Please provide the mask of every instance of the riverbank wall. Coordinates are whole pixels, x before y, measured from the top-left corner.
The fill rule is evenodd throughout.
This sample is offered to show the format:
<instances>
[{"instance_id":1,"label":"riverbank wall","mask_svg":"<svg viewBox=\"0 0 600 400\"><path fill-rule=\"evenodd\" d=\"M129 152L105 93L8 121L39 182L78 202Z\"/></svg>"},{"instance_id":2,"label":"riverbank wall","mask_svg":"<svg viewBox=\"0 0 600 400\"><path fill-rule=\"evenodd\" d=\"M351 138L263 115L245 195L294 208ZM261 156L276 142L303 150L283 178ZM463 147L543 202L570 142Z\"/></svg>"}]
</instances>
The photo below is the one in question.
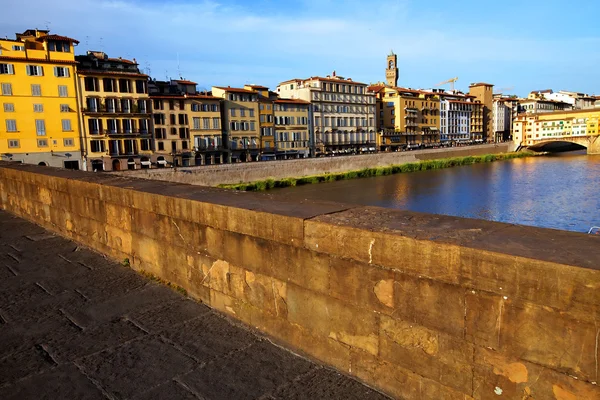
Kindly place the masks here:
<instances>
[{"instance_id":1,"label":"riverbank wall","mask_svg":"<svg viewBox=\"0 0 600 400\"><path fill-rule=\"evenodd\" d=\"M278 180L282 179L344 172L369 168L388 166L428 160L504 153L514 151L514 145L511 141L505 143L411 151L369 154L361 155L289 160L228 164L180 168L152 169L112 172L118 175L148 179L183 183L204 186L216 186L222 184L233 184L260 181L268 179Z\"/></svg>"},{"instance_id":2,"label":"riverbank wall","mask_svg":"<svg viewBox=\"0 0 600 400\"><path fill-rule=\"evenodd\" d=\"M600 327L600 240L597 236L484 221L336 203L282 200L265 194L127 178L115 175L0 162L0 208L76 241L121 262L185 289L192 297L260 331L285 346L360 379L398 399L436 400L443 399L600 399L598 368Z\"/></svg>"}]
</instances>

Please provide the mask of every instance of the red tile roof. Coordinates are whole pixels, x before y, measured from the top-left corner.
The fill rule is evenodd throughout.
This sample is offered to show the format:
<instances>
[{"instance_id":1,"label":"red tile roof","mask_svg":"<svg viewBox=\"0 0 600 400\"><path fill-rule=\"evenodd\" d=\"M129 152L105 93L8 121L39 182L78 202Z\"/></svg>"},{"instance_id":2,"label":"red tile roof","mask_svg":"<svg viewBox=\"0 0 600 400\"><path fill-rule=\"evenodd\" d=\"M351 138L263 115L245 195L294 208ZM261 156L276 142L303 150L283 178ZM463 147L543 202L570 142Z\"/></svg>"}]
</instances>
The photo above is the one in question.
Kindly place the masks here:
<instances>
[{"instance_id":1,"label":"red tile roof","mask_svg":"<svg viewBox=\"0 0 600 400\"><path fill-rule=\"evenodd\" d=\"M269 88L264 86L258 85L244 85L250 87L254 89L261 89L268 90Z\"/></svg>"},{"instance_id":2,"label":"red tile roof","mask_svg":"<svg viewBox=\"0 0 600 400\"><path fill-rule=\"evenodd\" d=\"M48 35L40 37L35 40L40 41L44 41L49 40L64 41L71 42L79 45L79 41L68 37L54 34L50 35Z\"/></svg>"},{"instance_id":3,"label":"red tile roof","mask_svg":"<svg viewBox=\"0 0 600 400\"><path fill-rule=\"evenodd\" d=\"M196 84L198 83L187 80L175 80L173 81L180 84L189 85L198 85Z\"/></svg>"},{"instance_id":4,"label":"red tile roof","mask_svg":"<svg viewBox=\"0 0 600 400\"><path fill-rule=\"evenodd\" d=\"M118 62L122 62L124 63L137 65L137 62L136 62L129 60L121 58L107 58L108 61Z\"/></svg>"}]
</instances>

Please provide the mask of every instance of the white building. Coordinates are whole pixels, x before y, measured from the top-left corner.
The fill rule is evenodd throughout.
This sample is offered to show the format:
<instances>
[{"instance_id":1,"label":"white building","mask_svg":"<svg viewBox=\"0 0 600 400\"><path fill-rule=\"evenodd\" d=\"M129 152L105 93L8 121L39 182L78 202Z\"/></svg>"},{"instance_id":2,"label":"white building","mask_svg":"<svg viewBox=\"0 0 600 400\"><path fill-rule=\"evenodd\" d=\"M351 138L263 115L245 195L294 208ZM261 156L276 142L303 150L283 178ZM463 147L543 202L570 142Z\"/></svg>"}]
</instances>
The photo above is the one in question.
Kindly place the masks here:
<instances>
[{"instance_id":1,"label":"white building","mask_svg":"<svg viewBox=\"0 0 600 400\"><path fill-rule=\"evenodd\" d=\"M349 78L337 77L334 71L332 76L290 80L280 83L277 87L277 94L283 98L300 99L312 103L310 131L314 151L318 154L330 154L364 152L375 151L376 145L375 111L375 94L367 91L367 84L353 81Z\"/></svg>"},{"instance_id":2,"label":"white building","mask_svg":"<svg viewBox=\"0 0 600 400\"><path fill-rule=\"evenodd\" d=\"M439 92L440 98L440 142L463 142L471 140L471 120L473 109L474 100L472 96L466 95L457 91L443 92Z\"/></svg>"},{"instance_id":3,"label":"white building","mask_svg":"<svg viewBox=\"0 0 600 400\"><path fill-rule=\"evenodd\" d=\"M594 107L596 98L587 94L575 92L567 91L559 90L561 91L548 93L544 94L544 98L547 99L570 104L573 109L585 109Z\"/></svg>"},{"instance_id":4,"label":"white building","mask_svg":"<svg viewBox=\"0 0 600 400\"><path fill-rule=\"evenodd\" d=\"M512 106L512 99L497 98L493 100L492 114L493 116L493 128L496 142L508 140L511 134L512 126L512 117L513 113Z\"/></svg>"}]
</instances>

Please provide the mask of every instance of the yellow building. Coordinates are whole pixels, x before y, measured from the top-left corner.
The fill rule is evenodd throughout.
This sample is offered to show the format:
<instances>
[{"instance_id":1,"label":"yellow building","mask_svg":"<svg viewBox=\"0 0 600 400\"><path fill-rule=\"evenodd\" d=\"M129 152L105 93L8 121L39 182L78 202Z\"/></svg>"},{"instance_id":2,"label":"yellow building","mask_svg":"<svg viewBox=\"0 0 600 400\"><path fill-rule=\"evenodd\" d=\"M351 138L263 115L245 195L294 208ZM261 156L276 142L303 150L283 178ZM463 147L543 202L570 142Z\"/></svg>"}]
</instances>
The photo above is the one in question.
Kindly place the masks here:
<instances>
[{"instance_id":1,"label":"yellow building","mask_svg":"<svg viewBox=\"0 0 600 400\"><path fill-rule=\"evenodd\" d=\"M309 120L309 102L297 99L276 99L274 103L275 129L275 135L272 137L273 141L265 139L263 151L263 154L273 154L275 159L306 158L310 156Z\"/></svg>"},{"instance_id":2,"label":"yellow building","mask_svg":"<svg viewBox=\"0 0 600 400\"><path fill-rule=\"evenodd\" d=\"M261 148L260 157L261 160L270 160L274 159L275 155L273 151L273 138L275 130L274 113L274 106L273 102L278 96L274 93L270 92L267 87L258 85L245 85L244 89L256 92L258 94L259 110L260 150ZM271 147L266 148L270 143Z\"/></svg>"},{"instance_id":3,"label":"yellow building","mask_svg":"<svg viewBox=\"0 0 600 400\"><path fill-rule=\"evenodd\" d=\"M155 145L153 161L158 168L169 166L183 166L217 164L224 162L224 151L222 137L221 110L220 99L204 94L199 94L196 89L197 83L186 80L173 80L169 81L151 81L149 88L152 105Z\"/></svg>"},{"instance_id":4,"label":"yellow building","mask_svg":"<svg viewBox=\"0 0 600 400\"><path fill-rule=\"evenodd\" d=\"M439 142L440 138L440 99L438 94L430 91L408 89L383 85L374 85L368 89L375 93L378 100L377 108L378 116L378 142L379 150L388 151L396 151L402 148L422 146L430 146Z\"/></svg>"},{"instance_id":5,"label":"yellow building","mask_svg":"<svg viewBox=\"0 0 600 400\"><path fill-rule=\"evenodd\" d=\"M118 58L110 58L103 52L88 51L86 55L76 57L78 64L78 82L79 98L82 115L83 158L86 170L103 171L149 168L152 151L152 137L150 129L150 111L148 89L148 76L139 72L137 62Z\"/></svg>"},{"instance_id":6,"label":"yellow building","mask_svg":"<svg viewBox=\"0 0 600 400\"><path fill-rule=\"evenodd\" d=\"M15 40L0 39L0 110L0 149L1 159L36 164L76 169L80 169L81 150L76 83L74 47L79 41L67 37L51 34L46 30L28 30L21 34L17 34Z\"/></svg>"},{"instance_id":7,"label":"yellow building","mask_svg":"<svg viewBox=\"0 0 600 400\"><path fill-rule=\"evenodd\" d=\"M473 125L471 132L473 140L494 142L495 138L494 132L493 105L493 87L494 85L486 83L472 83L469 87L469 94L475 97L481 104L481 106L473 106L473 112L471 116L472 117Z\"/></svg>"},{"instance_id":8,"label":"yellow building","mask_svg":"<svg viewBox=\"0 0 600 400\"><path fill-rule=\"evenodd\" d=\"M532 146L542 142L551 141L563 140L567 142L588 137L594 138L600 135L599 127L600 114L600 110L586 109L588 110L579 110L548 112L533 114L524 113L519 115L513 122L513 139L519 146ZM594 142L600 140L600 138L594 140Z\"/></svg>"},{"instance_id":9,"label":"yellow building","mask_svg":"<svg viewBox=\"0 0 600 400\"><path fill-rule=\"evenodd\" d=\"M212 95L223 100L223 112L222 110L224 140L225 146L228 151L228 162L235 162L258 161L260 154L259 110L258 95L255 91L240 88L222 87L212 87Z\"/></svg>"}]
</instances>

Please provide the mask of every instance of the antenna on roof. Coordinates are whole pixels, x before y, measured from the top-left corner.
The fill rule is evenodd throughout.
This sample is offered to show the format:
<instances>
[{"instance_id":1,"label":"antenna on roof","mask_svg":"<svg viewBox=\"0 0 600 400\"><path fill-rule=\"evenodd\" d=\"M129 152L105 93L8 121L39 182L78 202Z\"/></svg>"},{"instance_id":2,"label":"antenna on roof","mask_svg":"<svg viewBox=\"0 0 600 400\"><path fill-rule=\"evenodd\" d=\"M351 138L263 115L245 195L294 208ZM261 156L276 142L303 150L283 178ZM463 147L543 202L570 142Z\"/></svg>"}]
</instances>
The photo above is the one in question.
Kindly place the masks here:
<instances>
[{"instance_id":1,"label":"antenna on roof","mask_svg":"<svg viewBox=\"0 0 600 400\"><path fill-rule=\"evenodd\" d=\"M85 39L85 43L86 49L89 49L89 36L86 36Z\"/></svg>"},{"instance_id":2,"label":"antenna on roof","mask_svg":"<svg viewBox=\"0 0 600 400\"><path fill-rule=\"evenodd\" d=\"M104 50L103 45L103 39L101 36L99 40L100 44L100 49L103 53Z\"/></svg>"},{"instance_id":3,"label":"antenna on roof","mask_svg":"<svg viewBox=\"0 0 600 400\"><path fill-rule=\"evenodd\" d=\"M45 24L46 30L50 31L50 29L51 21L45 21Z\"/></svg>"}]
</instances>

